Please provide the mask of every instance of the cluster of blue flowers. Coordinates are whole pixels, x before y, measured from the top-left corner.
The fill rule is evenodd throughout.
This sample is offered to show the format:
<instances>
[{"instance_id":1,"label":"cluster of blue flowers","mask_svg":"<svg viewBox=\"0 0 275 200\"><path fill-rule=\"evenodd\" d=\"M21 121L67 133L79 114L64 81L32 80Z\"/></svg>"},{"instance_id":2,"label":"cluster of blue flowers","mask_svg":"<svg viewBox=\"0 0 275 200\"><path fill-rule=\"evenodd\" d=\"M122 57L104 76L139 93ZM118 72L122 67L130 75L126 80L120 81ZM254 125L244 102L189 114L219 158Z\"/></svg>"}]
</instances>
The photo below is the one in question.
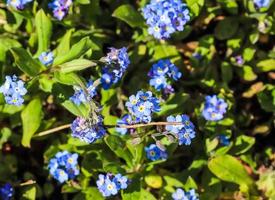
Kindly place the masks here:
<instances>
[{"instance_id":1,"label":"cluster of blue flowers","mask_svg":"<svg viewBox=\"0 0 275 200\"><path fill-rule=\"evenodd\" d=\"M72 0L54 0L53 2L49 3L49 8L53 10L53 13L54 17L58 19L58 20L62 20L67 14L72 3Z\"/></svg>"},{"instance_id":2,"label":"cluster of blue flowers","mask_svg":"<svg viewBox=\"0 0 275 200\"><path fill-rule=\"evenodd\" d=\"M48 66L52 64L54 59L53 52L49 51L51 52L42 52L40 56L39 57L40 62L46 66Z\"/></svg>"},{"instance_id":3,"label":"cluster of blue flowers","mask_svg":"<svg viewBox=\"0 0 275 200\"><path fill-rule=\"evenodd\" d=\"M12 198L14 190L11 184L10 183L6 183L6 184L0 187L0 199L3 200L10 200Z\"/></svg>"},{"instance_id":4,"label":"cluster of blue flowers","mask_svg":"<svg viewBox=\"0 0 275 200\"><path fill-rule=\"evenodd\" d=\"M5 96L5 100L7 104L15 105L18 106L22 105L24 101L23 97L27 92L26 88L24 87L24 83L22 80L18 80L17 76L15 75L11 76L7 76L5 77L6 81L5 82L0 88L0 93L1 93Z\"/></svg>"},{"instance_id":5,"label":"cluster of blue flowers","mask_svg":"<svg viewBox=\"0 0 275 200\"><path fill-rule=\"evenodd\" d=\"M77 117L73 122L71 126L72 133L72 137L78 138L79 139L89 144L94 142L98 139L102 138L106 133L106 131L103 126L103 119L100 117L99 117L97 122L96 123L90 120L91 119L86 119L81 117Z\"/></svg>"},{"instance_id":6,"label":"cluster of blue flowers","mask_svg":"<svg viewBox=\"0 0 275 200\"><path fill-rule=\"evenodd\" d=\"M147 23L149 27L148 30L149 34L153 35L155 38L160 39L164 39L169 38L171 34L177 31L181 31L184 29L184 25L190 20L189 11L186 5L180 0L151 0L151 2L142 9L144 18L146 19L146 23Z\"/></svg>"},{"instance_id":7,"label":"cluster of blue flowers","mask_svg":"<svg viewBox=\"0 0 275 200\"><path fill-rule=\"evenodd\" d=\"M76 104L77 105L81 105L79 104L84 103L88 101L89 101L97 94L95 86L93 85L93 81L91 80L87 83L86 87L86 91L85 91L79 86L74 86L75 93L74 94L71 98L70 96L70 100Z\"/></svg>"},{"instance_id":8,"label":"cluster of blue flowers","mask_svg":"<svg viewBox=\"0 0 275 200\"><path fill-rule=\"evenodd\" d=\"M178 188L172 195L173 200L199 200L198 196L196 194L194 189L189 190L188 192L184 192L184 190L180 188Z\"/></svg>"},{"instance_id":9,"label":"cluster of blue flowers","mask_svg":"<svg viewBox=\"0 0 275 200\"><path fill-rule=\"evenodd\" d=\"M170 93L174 91L172 86L168 84L168 79L172 79L176 81L180 78L181 78L182 74L179 70L170 60L166 59L164 60L160 60L156 63L153 65L148 74L148 75L151 79L150 80L150 85L154 87L157 91L164 89L165 94L166 93Z\"/></svg>"},{"instance_id":10,"label":"cluster of blue flowers","mask_svg":"<svg viewBox=\"0 0 275 200\"><path fill-rule=\"evenodd\" d=\"M152 160L150 161L163 160L167 159L168 156L166 151L161 150L156 144L151 144L150 146L146 147L145 148L146 155L147 159Z\"/></svg>"},{"instance_id":11,"label":"cluster of blue flowers","mask_svg":"<svg viewBox=\"0 0 275 200\"><path fill-rule=\"evenodd\" d=\"M178 139L179 143L179 145L185 144L186 145L190 145L191 143L191 139L195 138L196 134L194 128L195 128L193 124L190 120L190 118L186 115L178 115L176 116L168 116L167 118L167 122L178 122L182 124L180 125L166 125L165 129L169 132L173 134Z\"/></svg>"},{"instance_id":12,"label":"cluster of blue flowers","mask_svg":"<svg viewBox=\"0 0 275 200\"><path fill-rule=\"evenodd\" d=\"M112 85L117 83L122 77L128 67L130 63L129 57L127 53L127 49L128 48L124 47L120 49L112 48L110 48L110 51L104 59L104 63L105 61L107 64L107 65L103 67L102 71L101 82L103 88L105 89L109 89Z\"/></svg>"},{"instance_id":13,"label":"cluster of blue flowers","mask_svg":"<svg viewBox=\"0 0 275 200\"><path fill-rule=\"evenodd\" d=\"M261 8L266 7L270 4L270 0L254 0L254 3L257 8Z\"/></svg>"},{"instance_id":14,"label":"cluster of blue flowers","mask_svg":"<svg viewBox=\"0 0 275 200\"><path fill-rule=\"evenodd\" d=\"M202 114L205 119L211 121L216 121L220 120L225 116L223 116L226 112L226 108L228 107L227 103L222 99L217 97L218 96L214 95L212 96L206 96L206 101L205 101L203 110Z\"/></svg>"},{"instance_id":15,"label":"cluster of blue flowers","mask_svg":"<svg viewBox=\"0 0 275 200\"><path fill-rule=\"evenodd\" d=\"M133 122L138 123L143 122L148 123L151 121L151 117L152 113L161 111L160 110L160 106L159 103L160 103L159 99L155 97L153 97L152 92L148 91L147 92L139 91L138 91L136 95L131 95L128 102L126 102L126 105L133 119Z\"/></svg>"},{"instance_id":16,"label":"cluster of blue flowers","mask_svg":"<svg viewBox=\"0 0 275 200\"><path fill-rule=\"evenodd\" d=\"M76 153L72 154L66 151L62 151L64 152L58 152L55 156L54 158L50 159L48 166L50 173L53 177L53 178L57 180L61 183L63 183L66 181L73 179L78 175L79 175L78 156Z\"/></svg>"},{"instance_id":17,"label":"cluster of blue flowers","mask_svg":"<svg viewBox=\"0 0 275 200\"><path fill-rule=\"evenodd\" d=\"M128 186L128 182L129 182L127 177L120 174L116 174L115 176L109 173L105 175L101 174L100 174L98 179L96 183L99 190L105 198L117 194L119 190L126 189Z\"/></svg>"},{"instance_id":18,"label":"cluster of blue flowers","mask_svg":"<svg viewBox=\"0 0 275 200\"><path fill-rule=\"evenodd\" d=\"M7 5L8 5L14 8L19 10L23 10L26 4L30 2L32 2L32 0L7 0Z\"/></svg>"}]
</instances>

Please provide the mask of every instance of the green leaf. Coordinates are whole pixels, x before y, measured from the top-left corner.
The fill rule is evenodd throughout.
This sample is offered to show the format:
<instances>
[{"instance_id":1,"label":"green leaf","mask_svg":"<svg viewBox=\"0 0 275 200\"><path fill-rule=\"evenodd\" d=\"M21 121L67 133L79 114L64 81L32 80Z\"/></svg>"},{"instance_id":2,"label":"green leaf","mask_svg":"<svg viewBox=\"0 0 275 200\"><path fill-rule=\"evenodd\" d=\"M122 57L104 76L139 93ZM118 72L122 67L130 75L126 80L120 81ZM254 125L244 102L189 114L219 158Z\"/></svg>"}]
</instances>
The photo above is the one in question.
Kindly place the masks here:
<instances>
[{"instance_id":1,"label":"green leaf","mask_svg":"<svg viewBox=\"0 0 275 200\"><path fill-rule=\"evenodd\" d=\"M59 44L56 49L56 56L58 57L67 53L68 51L69 53L70 47L70 41L72 33L75 30L71 29L67 31L60 41Z\"/></svg>"},{"instance_id":2,"label":"green leaf","mask_svg":"<svg viewBox=\"0 0 275 200\"><path fill-rule=\"evenodd\" d=\"M234 36L238 29L238 20L236 18L232 17L228 17L218 23L218 25L216 26L214 34L217 39L222 40L228 39Z\"/></svg>"},{"instance_id":3,"label":"green leaf","mask_svg":"<svg viewBox=\"0 0 275 200\"><path fill-rule=\"evenodd\" d=\"M110 135L104 138L104 139L109 148L119 157L124 159L126 161L127 165L131 167L133 166L132 163L133 158L131 154L127 148L127 147L124 141L118 136L112 135Z\"/></svg>"},{"instance_id":4,"label":"green leaf","mask_svg":"<svg viewBox=\"0 0 275 200\"><path fill-rule=\"evenodd\" d=\"M250 137L245 135L242 135L238 136L235 142L235 144L232 149L231 148L232 153L237 155L242 154L249 150L254 144L255 143L255 139L254 137Z\"/></svg>"},{"instance_id":5,"label":"green leaf","mask_svg":"<svg viewBox=\"0 0 275 200\"><path fill-rule=\"evenodd\" d=\"M236 159L235 157L228 155L223 155L215 157L208 162L208 167L212 173L216 175L216 176L224 181L232 182L241 185L245 185L249 187L253 186L253 180L248 174L241 162Z\"/></svg>"},{"instance_id":6,"label":"green leaf","mask_svg":"<svg viewBox=\"0 0 275 200\"><path fill-rule=\"evenodd\" d=\"M122 196L122 200L156 200L156 198L148 191L144 189L139 190L141 191L134 191L130 193L124 194Z\"/></svg>"},{"instance_id":7,"label":"green leaf","mask_svg":"<svg viewBox=\"0 0 275 200\"><path fill-rule=\"evenodd\" d=\"M245 66L238 68L238 71L237 72L241 77L242 78L247 81L252 81L256 79L257 78L257 74L255 74L251 66L245 65Z\"/></svg>"},{"instance_id":8,"label":"green leaf","mask_svg":"<svg viewBox=\"0 0 275 200\"><path fill-rule=\"evenodd\" d=\"M275 70L275 59L266 59L268 60L263 60L257 63L257 68L262 72L266 72L270 71Z\"/></svg>"},{"instance_id":9,"label":"green leaf","mask_svg":"<svg viewBox=\"0 0 275 200\"><path fill-rule=\"evenodd\" d=\"M54 59L54 61L53 65L59 65L72 60L76 59L80 57L85 53L91 48L91 42L89 38L90 37L86 37L82 39L77 43L75 44L71 47L70 51L65 54L59 55Z\"/></svg>"},{"instance_id":10,"label":"green leaf","mask_svg":"<svg viewBox=\"0 0 275 200\"><path fill-rule=\"evenodd\" d=\"M10 129L6 127L5 127L1 129L0 134L0 149L2 149L2 145L6 142L7 142L10 137L12 133Z\"/></svg>"},{"instance_id":11,"label":"green leaf","mask_svg":"<svg viewBox=\"0 0 275 200\"><path fill-rule=\"evenodd\" d=\"M115 10L112 15L112 16L117 18L125 22L132 27L143 27L144 25L144 20L141 14L134 9L131 5L127 4L123 5L122 5Z\"/></svg>"},{"instance_id":12,"label":"green leaf","mask_svg":"<svg viewBox=\"0 0 275 200\"><path fill-rule=\"evenodd\" d=\"M79 116L87 118L89 115L89 110L90 110L88 105L86 104L82 104L78 105L74 104L71 100L66 100L66 101L62 103L62 107L63 105L68 111L77 116Z\"/></svg>"},{"instance_id":13,"label":"green leaf","mask_svg":"<svg viewBox=\"0 0 275 200\"><path fill-rule=\"evenodd\" d=\"M17 47L21 47L21 45L18 41L4 36L0 36L0 61L4 62L6 59L6 53L10 48Z\"/></svg>"},{"instance_id":14,"label":"green leaf","mask_svg":"<svg viewBox=\"0 0 275 200\"><path fill-rule=\"evenodd\" d=\"M22 195L22 199L25 200L35 200L36 198L36 189L35 185L31 185L33 186L26 186L24 189L24 191Z\"/></svg>"},{"instance_id":15,"label":"green leaf","mask_svg":"<svg viewBox=\"0 0 275 200\"><path fill-rule=\"evenodd\" d=\"M30 142L32 137L39 127L41 122L42 108L42 103L40 99L39 98L35 98L27 105L23 111L22 110L21 116L23 127L23 133L22 142L21 140L22 145L26 147L30 147Z\"/></svg>"},{"instance_id":16,"label":"green leaf","mask_svg":"<svg viewBox=\"0 0 275 200\"><path fill-rule=\"evenodd\" d=\"M204 0L186 0L186 2L188 6L195 15L196 16L198 16L200 12L200 11L204 4Z\"/></svg>"},{"instance_id":17,"label":"green leaf","mask_svg":"<svg viewBox=\"0 0 275 200\"><path fill-rule=\"evenodd\" d=\"M30 76L34 76L38 74L44 68L39 61L33 59L31 56L25 49L21 48L12 48L11 51L15 60L16 65L25 73L29 75Z\"/></svg>"},{"instance_id":18,"label":"green leaf","mask_svg":"<svg viewBox=\"0 0 275 200\"><path fill-rule=\"evenodd\" d=\"M146 184L152 188L157 189L161 188L163 184L162 177L159 175L155 174L151 174L146 176L145 175L145 180Z\"/></svg>"},{"instance_id":19,"label":"green leaf","mask_svg":"<svg viewBox=\"0 0 275 200\"><path fill-rule=\"evenodd\" d=\"M36 30L38 38L38 47L37 51L36 56L38 56L43 52L48 50L50 45L50 40L52 32L52 26L51 19L47 16L46 15L42 9L36 13L35 20L35 22Z\"/></svg>"},{"instance_id":20,"label":"green leaf","mask_svg":"<svg viewBox=\"0 0 275 200\"><path fill-rule=\"evenodd\" d=\"M263 109L268 112L274 112L275 110L275 87L273 85L269 85L269 83L264 90L257 94L258 101L259 101L262 108Z\"/></svg>"},{"instance_id":21,"label":"green leaf","mask_svg":"<svg viewBox=\"0 0 275 200\"><path fill-rule=\"evenodd\" d=\"M56 81L65 85L79 85L79 82L82 82L81 78L75 73L71 72L72 73L65 73L67 74L59 72L54 72L54 77Z\"/></svg>"},{"instance_id":22,"label":"green leaf","mask_svg":"<svg viewBox=\"0 0 275 200\"><path fill-rule=\"evenodd\" d=\"M76 71L79 71L85 69L89 67L92 67L97 65L97 63L91 61L86 59L77 59L73 60L69 62L63 63L65 64L58 65L58 70L62 73L68 73Z\"/></svg>"}]
</instances>

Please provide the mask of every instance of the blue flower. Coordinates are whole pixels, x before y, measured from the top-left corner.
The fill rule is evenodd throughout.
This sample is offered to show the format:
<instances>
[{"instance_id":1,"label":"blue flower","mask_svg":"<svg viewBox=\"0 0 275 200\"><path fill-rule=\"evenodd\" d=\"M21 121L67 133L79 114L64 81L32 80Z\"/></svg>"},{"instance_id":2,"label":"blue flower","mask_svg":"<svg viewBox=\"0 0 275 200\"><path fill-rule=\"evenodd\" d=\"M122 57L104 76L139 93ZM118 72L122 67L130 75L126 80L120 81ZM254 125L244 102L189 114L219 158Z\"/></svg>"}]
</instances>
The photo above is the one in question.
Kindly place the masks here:
<instances>
[{"instance_id":1,"label":"blue flower","mask_svg":"<svg viewBox=\"0 0 275 200\"><path fill-rule=\"evenodd\" d=\"M60 21L66 16L72 3L72 0L55 0L52 2L48 4L50 5L48 5L50 9L52 9L54 17L58 19Z\"/></svg>"},{"instance_id":2,"label":"blue flower","mask_svg":"<svg viewBox=\"0 0 275 200\"><path fill-rule=\"evenodd\" d=\"M188 192L183 192L185 191L180 188L178 188L172 195L173 200L199 200L199 199L196 194L194 189L189 190Z\"/></svg>"},{"instance_id":3,"label":"blue flower","mask_svg":"<svg viewBox=\"0 0 275 200\"><path fill-rule=\"evenodd\" d=\"M153 64L153 65L148 74L148 75L151 79L150 80L150 85L154 87L157 91L164 89L165 93L168 94L173 92L174 90L171 85L168 84L168 81L172 81L173 80L177 81L180 77L181 79L182 73L178 71L180 70L169 60L167 59L163 60L159 60L157 63Z\"/></svg>"},{"instance_id":4,"label":"blue flower","mask_svg":"<svg viewBox=\"0 0 275 200\"><path fill-rule=\"evenodd\" d=\"M128 178L125 176L120 175L122 174L118 174L116 175L115 175L114 179L113 179L119 191L121 189L126 189L128 186Z\"/></svg>"},{"instance_id":5,"label":"blue flower","mask_svg":"<svg viewBox=\"0 0 275 200\"><path fill-rule=\"evenodd\" d=\"M254 0L254 3L258 9L259 8L268 7L269 3L270 5L270 0Z\"/></svg>"},{"instance_id":6,"label":"blue flower","mask_svg":"<svg viewBox=\"0 0 275 200\"><path fill-rule=\"evenodd\" d=\"M71 179L74 179L80 173L77 159L78 159L78 154L74 153L75 154L72 154L66 151L62 151L64 152L59 152L51 159L50 160L48 166L50 173L53 177L53 178L57 180L61 183L63 183Z\"/></svg>"},{"instance_id":7,"label":"blue flower","mask_svg":"<svg viewBox=\"0 0 275 200\"><path fill-rule=\"evenodd\" d=\"M12 198L14 190L11 184L9 183L7 183L1 187L0 188L0 199L5 200L10 200Z\"/></svg>"},{"instance_id":8,"label":"blue flower","mask_svg":"<svg viewBox=\"0 0 275 200\"><path fill-rule=\"evenodd\" d=\"M42 52L40 56L39 57L40 62L47 66L52 64L53 62L54 56L53 58L53 53L51 52Z\"/></svg>"},{"instance_id":9,"label":"blue flower","mask_svg":"<svg viewBox=\"0 0 275 200\"><path fill-rule=\"evenodd\" d=\"M124 47L120 49L110 48L110 52L107 55L103 60L105 61L107 65L102 69L101 83L103 88L105 89L109 89L112 85L117 83L122 77L128 67L130 63L129 57L127 53L127 48Z\"/></svg>"},{"instance_id":10,"label":"blue flower","mask_svg":"<svg viewBox=\"0 0 275 200\"><path fill-rule=\"evenodd\" d=\"M159 90L164 89L167 87L167 82L165 77L163 76L159 76L155 77L151 79L150 80L150 85L154 87L157 91L161 91Z\"/></svg>"},{"instance_id":11,"label":"blue flower","mask_svg":"<svg viewBox=\"0 0 275 200\"><path fill-rule=\"evenodd\" d=\"M148 31L148 33L154 36L155 38L160 39L166 39L170 37L172 33L176 32L177 31L181 31L184 29L184 25L190 20L189 11L187 8L186 4L182 3L182 1L180 0L151 0L151 2L142 9L143 15L146 20L147 25L149 26Z\"/></svg>"},{"instance_id":12,"label":"blue flower","mask_svg":"<svg viewBox=\"0 0 275 200\"><path fill-rule=\"evenodd\" d=\"M230 140L229 137L223 134L222 134L217 137L221 145L228 146L230 144Z\"/></svg>"},{"instance_id":13,"label":"blue flower","mask_svg":"<svg viewBox=\"0 0 275 200\"><path fill-rule=\"evenodd\" d=\"M163 160L167 159L168 156L166 151L161 150L156 144L152 144L148 147L145 147L145 150L147 159L152 160L150 161Z\"/></svg>"},{"instance_id":14,"label":"blue flower","mask_svg":"<svg viewBox=\"0 0 275 200\"><path fill-rule=\"evenodd\" d=\"M103 119L100 117L97 123L92 122L90 119L86 119L81 117L77 117L73 122L71 126L72 133L72 137L78 138L79 139L89 144L94 142L98 139L102 138L106 133L106 131L103 126L102 121L103 123Z\"/></svg>"},{"instance_id":15,"label":"blue flower","mask_svg":"<svg viewBox=\"0 0 275 200\"><path fill-rule=\"evenodd\" d=\"M120 174L118 174L114 176L111 174L109 173L105 176L102 174L99 175L99 179L96 182L98 188L104 197L108 197L117 194L119 190L124 189L126 189L128 186L128 181L127 177L123 176Z\"/></svg>"},{"instance_id":16,"label":"blue flower","mask_svg":"<svg viewBox=\"0 0 275 200\"><path fill-rule=\"evenodd\" d=\"M7 76L5 77L6 79L5 83L0 87L0 93L1 93L5 96L5 100L7 104L15 105L18 106L22 105L24 101L23 97L27 92L26 88L24 87L24 83L22 80L18 80L17 76L13 75L11 78L11 76Z\"/></svg>"},{"instance_id":17,"label":"blue flower","mask_svg":"<svg viewBox=\"0 0 275 200\"><path fill-rule=\"evenodd\" d=\"M91 80L87 83L86 88L87 95L82 88L78 86L74 86L75 93L74 94L71 98L70 96L70 100L76 104L77 105L81 105L79 104L84 103L91 100L97 94L96 89L93 84L93 81Z\"/></svg>"},{"instance_id":18,"label":"blue flower","mask_svg":"<svg viewBox=\"0 0 275 200\"><path fill-rule=\"evenodd\" d=\"M160 110L159 101L160 100L155 97L152 96L152 92L148 91L146 92L140 91L135 95L133 95L129 97L129 101L127 103L126 101L126 106L128 109L131 115L134 122L143 122L147 123L151 121L151 115L155 112L159 112Z\"/></svg>"},{"instance_id":19,"label":"blue flower","mask_svg":"<svg viewBox=\"0 0 275 200\"><path fill-rule=\"evenodd\" d=\"M204 104L204 108L202 112L203 117L207 120L212 121L216 121L220 120L225 116L223 116L226 112L226 108L228 107L227 103L222 99L217 97L218 96L215 95L211 96L206 96L206 100Z\"/></svg>"},{"instance_id":20,"label":"blue flower","mask_svg":"<svg viewBox=\"0 0 275 200\"><path fill-rule=\"evenodd\" d=\"M182 123L178 125L166 125L165 129L169 132L175 135L179 142L179 145L186 144L184 145L189 145L191 144L191 140L196 137L196 133L194 130L195 127L194 126L190 119L187 115L179 115L175 116L168 116L167 118L167 122L173 122Z\"/></svg>"},{"instance_id":21,"label":"blue flower","mask_svg":"<svg viewBox=\"0 0 275 200\"><path fill-rule=\"evenodd\" d=\"M127 133L128 129L126 128L120 128L119 125L129 125L134 123L134 121L132 119L131 115L127 114L123 116L122 119L117 121L117 125L119 126L116 127L116 131L120 133L121 135L125 135Z\"/></svg>"},{"instance_id":22,"label":"blue flower","mask_svg":"<svg viewBox=\"0 0 275 200\"><path fill-rule=\"evenodd\" d=\"M30 2L32 2L32 0L7 0L7 5L8 5L14 8L19 10L23 10L26 4Z\"/></svg>"}]
</instances>

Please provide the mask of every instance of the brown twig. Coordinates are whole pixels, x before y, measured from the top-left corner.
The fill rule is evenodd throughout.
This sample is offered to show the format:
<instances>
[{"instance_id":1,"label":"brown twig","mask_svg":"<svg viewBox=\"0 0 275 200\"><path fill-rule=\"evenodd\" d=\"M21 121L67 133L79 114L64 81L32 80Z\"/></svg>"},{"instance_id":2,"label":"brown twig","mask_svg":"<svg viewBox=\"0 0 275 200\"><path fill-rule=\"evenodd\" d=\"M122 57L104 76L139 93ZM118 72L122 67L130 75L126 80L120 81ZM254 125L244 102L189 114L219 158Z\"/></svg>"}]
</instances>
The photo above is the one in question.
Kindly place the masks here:
<instances>
[{"instance_id":1,"label":"brown twig","mask_svg":"<svg viewBox=\"0 0 275 200\"><path fill-rule=\"evenodd\" d=\"M150 126L156 126L173 125L182 125L182 123L180 122L153 122L144 124L124 125L119 125L116 127L122 128L128 128L126 129L135 128ZM40 137L45 136L52 133L60 131L65 129L70 128L71 124L67 124L54 128L44 131L38 133L34 135L34 139L36 137ZM113 125L104 125L107 127L115 127L117 126Z\"/></svg>"},{"instance_id":2,"label":"brown twig","mask_svg":"<svg viewBox=\"0 0 275 200\"><path fill-rule=\"evenodd\" d=\"M52 133L60 131L65 129L70 128L71 124L67 124L54 128L44 131L37 133L39 134L34 135L34 137L41 137Z\"/></svg>"}]
</instances>

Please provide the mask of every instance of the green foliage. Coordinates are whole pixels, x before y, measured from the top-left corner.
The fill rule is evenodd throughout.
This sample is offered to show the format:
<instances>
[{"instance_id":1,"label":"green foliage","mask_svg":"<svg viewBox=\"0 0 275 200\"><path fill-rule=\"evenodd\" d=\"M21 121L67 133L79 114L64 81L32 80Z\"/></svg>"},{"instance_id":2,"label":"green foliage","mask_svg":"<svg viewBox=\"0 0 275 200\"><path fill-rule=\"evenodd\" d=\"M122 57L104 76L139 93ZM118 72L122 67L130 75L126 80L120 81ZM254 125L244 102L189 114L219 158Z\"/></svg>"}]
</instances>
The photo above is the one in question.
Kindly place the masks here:
<instances>
[{"instance_id":1,"label":"green foliage","mask_svg":"<svg viewBox=\"0 0 275 200\"><path fill-rule=\"evenodd\" d=\"M14 199L71 199L75 200L90 199L100 200L105 199L98 189L96 183L99 174L120 173L130 179L128 187L107 199L140 200L172 199L172 195L178 187L186 190L195 189L201 200L232 199L275 199L274 129L275 111L275 50L274 46L275 24L274 19L275 1L271 0L268 6L260 8L255 5L254 0L183 0L190 12L190 19L181 31L174 32L170 38L157 40L150 35L141 9L151 1L75 0L63 20L54 19L52 9L47 6L51 1L38 0L27 3L21 11L6 5L7 1L0 2L0 87L5 81L5 77L15 75L25 83L27 91L22 106L8 105L4 95L0 92L0 186L10 182L15 190ZM152 115L152 122L166 122L168 115L188 114L195 127L196 136L192 141L190 146L178 144L177 138L166 132L164 125L152 126L147 125L130 130L124 135L119 134L116 128L118 120L128 113L126 103L129 97L140 90L152 91L153 95L160 99L160 111ZM102 69L108 65L105 59L110 47L121 48L126 46L131 62L120 80L109 89L103 89L101 83ZM171 95L157 90L149 83L148 73L154 63L162 59L169 59L178 67L183 76L177 81L167 81L176 90ZM79 154L78 161L80 174L72 180L59 184L49 173L48 165L51 158L59 151L67 151ZM71 136L70 124L79 116L91 122L97 121L99 112L103 118L103 124L107 132L105 136L89 144ZM206 121L202 114L206 95L215 95L225 100L228 106L222 120L215 121ZM97 95L78 106L70 100L77 87L88 93L86 86L89 80L93 80ZM167 159L152 161L147 157L145 150L151 144L155 144L167 152ZM43 65L38 59L42 52L53 52L53 64ZM222 141L221 136L225 137L229 142ZM112 68L117 67L112 62Z\"/></svg>"}]
</instances>

